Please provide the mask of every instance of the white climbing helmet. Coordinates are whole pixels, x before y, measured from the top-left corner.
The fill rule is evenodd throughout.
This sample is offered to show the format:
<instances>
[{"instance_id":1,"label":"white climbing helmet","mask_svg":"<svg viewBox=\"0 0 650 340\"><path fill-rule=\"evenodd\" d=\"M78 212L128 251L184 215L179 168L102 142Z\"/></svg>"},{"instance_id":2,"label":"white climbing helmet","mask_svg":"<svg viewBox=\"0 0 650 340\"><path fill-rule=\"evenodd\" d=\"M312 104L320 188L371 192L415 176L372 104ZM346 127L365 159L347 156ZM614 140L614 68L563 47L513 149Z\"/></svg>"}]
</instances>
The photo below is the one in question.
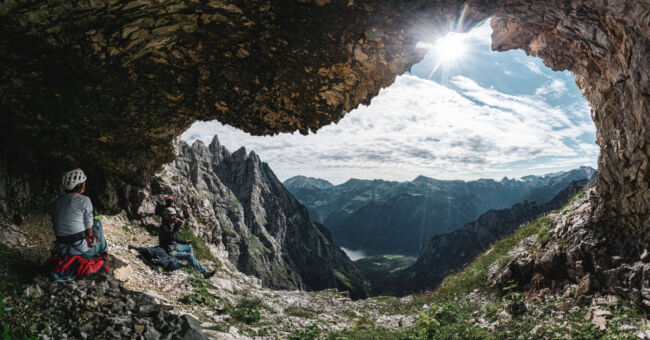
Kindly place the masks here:
<instances>
[{"instance_id":1,"label":"white climbing helmet","mask_svg":"<svg viewBox=\"0 0 650 340\"><path fill-rule=\"evenodd\" d=\"M80 168L76 167L66 172L63 176L62 185L65 190L71 190L77 185L85 182L87 178L83 171Z\"/></svg>"},{"instance_id":2,"label":"white climbing helmet","mask_svg":"<svg viewBox=\"0 0 650 340\"><path fill-rule=\"evenodd\" d=\"M173 207L166 207L164 211L164 216L172 216L176 215L177 212L176 211Z\"/></svg>"}]
</instances>

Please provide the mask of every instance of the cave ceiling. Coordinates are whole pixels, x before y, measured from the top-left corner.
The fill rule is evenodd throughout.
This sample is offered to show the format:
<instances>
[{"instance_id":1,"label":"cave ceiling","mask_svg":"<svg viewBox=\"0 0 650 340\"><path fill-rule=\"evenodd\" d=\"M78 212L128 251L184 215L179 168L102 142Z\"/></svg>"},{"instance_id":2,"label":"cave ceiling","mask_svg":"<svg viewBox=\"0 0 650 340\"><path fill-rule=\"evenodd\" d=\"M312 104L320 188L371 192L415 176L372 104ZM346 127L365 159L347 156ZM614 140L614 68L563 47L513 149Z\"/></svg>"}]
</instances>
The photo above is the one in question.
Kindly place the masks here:
<instances>
[{"instance_id":1,"label":"cave ceiling","mask_svg":"<svg viewBox=\"0 0 650 340\"><path fill-rule=\"evenodd\" d=\"M556 1L392 1L328 0L274 1L168 0L97 0L75 1L53 0L45 2L31 1L5 1L0 4L0 122L4 158L12 162L53 170L79 164L101 173L131 181L141 180L174 158L174 140L196 120L216 120L254 134L262 135L297 131L305 134L337 121L360 104L368 104L376 94L423 57L423 51L415 48L416 42L443 36L452 26L464 31L491 17L494 50L522 49L530 55L539 56L553 70L570 70L591 106L600 148L598 187L603 201L595 215L619 224L650 225L650 191L648 187L648 160L650 156L648 56L650 49L650 1Z\"/></svg>"}]
</instances>

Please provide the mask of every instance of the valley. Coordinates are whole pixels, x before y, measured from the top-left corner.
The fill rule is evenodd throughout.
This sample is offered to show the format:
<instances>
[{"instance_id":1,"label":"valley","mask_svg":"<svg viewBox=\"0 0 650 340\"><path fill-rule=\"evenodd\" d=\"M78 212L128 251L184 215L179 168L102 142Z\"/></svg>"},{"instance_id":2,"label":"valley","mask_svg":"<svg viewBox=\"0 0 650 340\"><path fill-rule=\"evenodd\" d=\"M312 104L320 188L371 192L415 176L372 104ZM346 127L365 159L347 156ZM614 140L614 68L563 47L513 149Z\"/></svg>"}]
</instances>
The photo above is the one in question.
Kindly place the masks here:
<instances>
[{"instance_id":1,"label":"valley","mask_svg":"<svg viewBox=\"0 0 650 340\"><path fill-rule=\"evenodd\" d=\"M476 219L488 210L508 208L518 202L529 201L544 205L573 181L592 178L597 171L587 166L578 169L541 176L525 176L520 179L504 179L497 181L484 179L473 181L444 181L420 176L410 182L393 182L378 180L363 180L353 179L335 186L324 180L301 176L288 179L283 184L308 209L310 217L330 230L336 243L341 246L374 255L389 254L401 254L415 257L431 236L451 232Z\"/></svg>"}]
</instances>

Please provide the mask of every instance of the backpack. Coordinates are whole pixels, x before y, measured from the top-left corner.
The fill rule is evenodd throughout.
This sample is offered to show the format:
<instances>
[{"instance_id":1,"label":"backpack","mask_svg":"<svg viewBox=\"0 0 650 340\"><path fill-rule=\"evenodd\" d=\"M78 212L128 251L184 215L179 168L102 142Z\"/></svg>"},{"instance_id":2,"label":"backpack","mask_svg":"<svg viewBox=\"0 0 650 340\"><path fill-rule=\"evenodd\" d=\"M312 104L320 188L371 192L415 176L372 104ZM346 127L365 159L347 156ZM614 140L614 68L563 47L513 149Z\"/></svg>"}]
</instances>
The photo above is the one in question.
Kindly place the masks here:
<instances>
[{"instance_id":1,"label":"backpack","mask_svg":"<svg viewBox=\"0 0 650 340\"><path fill-rule=\"evenodd\" d=\"M161 271L170 272L181 268L181 264L177 258L169 255L165 250L159 247L147 247L140 250L140 256L144 262L154 269Z\"/></svg>"},{"instance_id":2,"label":"backpack","mask_svg":"<svg viewBox=\"0 0 650 340\"><path fill-rule=\"evenodd\" d=\"M77 278L83 278L99 272L109 273L109 268L104 257L96 256L85 258L79 255L67 255L63 256L53 256L47 260L46 265L49 274L53 281L57 282L73 280Z\"/></svg>"}]
</instances>

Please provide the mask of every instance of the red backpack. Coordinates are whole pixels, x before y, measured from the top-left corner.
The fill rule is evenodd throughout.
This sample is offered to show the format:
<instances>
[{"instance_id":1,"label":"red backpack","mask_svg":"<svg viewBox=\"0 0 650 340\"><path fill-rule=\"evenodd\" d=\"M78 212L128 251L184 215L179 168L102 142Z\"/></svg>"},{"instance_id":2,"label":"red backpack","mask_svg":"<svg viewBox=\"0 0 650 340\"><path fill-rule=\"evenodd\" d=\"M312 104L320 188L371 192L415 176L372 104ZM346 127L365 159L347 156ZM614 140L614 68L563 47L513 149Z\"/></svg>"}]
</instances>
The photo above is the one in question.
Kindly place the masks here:
<instances>
[{"instance_id":1,"label":"red backpack","mask_svg":"<svg viewBox=\"0 0 650 340\"><path fill-rule=\"evenodd\" d=\"M72 280L78 277L83 278L87 276L101 271L102 272L109 273L109 268L104 257L96 256L87 259L79 255L67 255L65 256L54 256L48 259L46 263L50 276L55 281L67 281Z\"/></svg>"}]
</instances>

